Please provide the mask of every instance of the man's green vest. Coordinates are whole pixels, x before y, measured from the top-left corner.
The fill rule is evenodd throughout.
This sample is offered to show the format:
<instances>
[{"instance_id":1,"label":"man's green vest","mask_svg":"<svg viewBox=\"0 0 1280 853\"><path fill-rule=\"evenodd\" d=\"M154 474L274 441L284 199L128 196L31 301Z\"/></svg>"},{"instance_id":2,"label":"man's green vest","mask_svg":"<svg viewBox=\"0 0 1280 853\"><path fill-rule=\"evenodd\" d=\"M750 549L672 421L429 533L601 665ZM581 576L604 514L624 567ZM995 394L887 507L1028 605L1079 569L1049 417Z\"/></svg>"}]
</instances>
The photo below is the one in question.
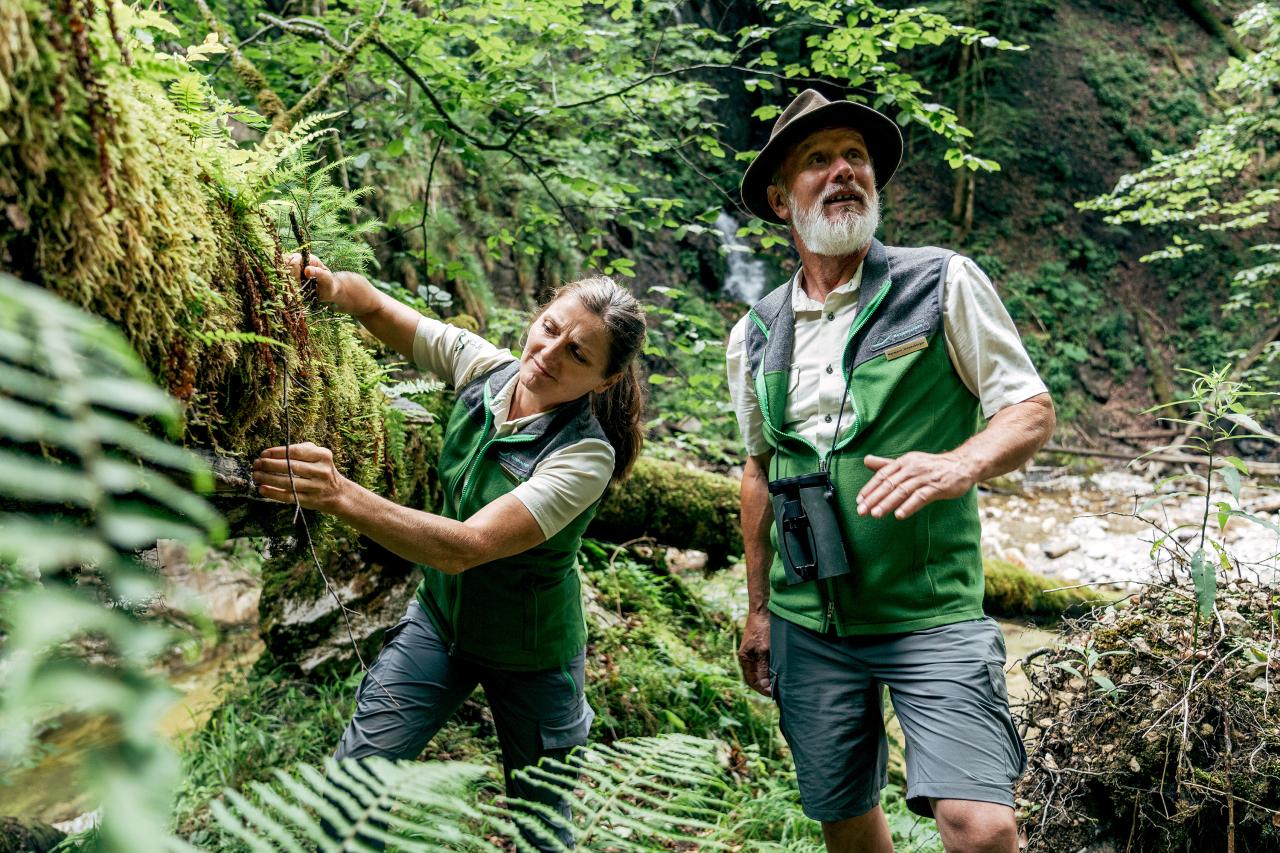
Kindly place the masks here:
<instances>
[{"instance_id":1,"label":"man's green vest","mask_svg":"<svg viewBox=\"0 0 1280 853\"><path fill-rule=\"evenodd\" d=\"M451 575L425 566L417 597L452 653L486 666L525 671L557 667L573 658L585 645L586 632L576 560L583 532L595 513L595 503L554 536L530 550ZM496 438L491 400L520 369L514 361L470 382L460 390L445 433L438 468L444 491L442 515L463 521L531 476L538 464L552 453L588 437L608 441L592 412L587 396L563 405L515 433Z\"/></svg>"},{"instance_id":2,"label":"man's green vest","mask_svg":"<svg viewBox=\"0 0 1280 853\"><path fill-rule=\"evenodd\" d=\"M948 356L943 335L943 292L946 267L953 253L938 248L887 248L874 239L863 265L858 310L842 355L850 391L830 465L840 523L851 574L789 586L777 550L776 527L772 535L776 555L770 571L770 611L809 629L846 636L914 631L981 617L984 585L976 488L956 499L935 501L905 520L857 515L855 496L874 474L863 462L866 455L896 457L911 451L941 453L959 446L979 429L980 401L963 385ZM812 443L784 428L795 324L790 285L773 290L751 309L745 348L764 420L766 441L775 449L769 472L771 480L818 471L822 460Z\"/></svg>"}]
</instances>

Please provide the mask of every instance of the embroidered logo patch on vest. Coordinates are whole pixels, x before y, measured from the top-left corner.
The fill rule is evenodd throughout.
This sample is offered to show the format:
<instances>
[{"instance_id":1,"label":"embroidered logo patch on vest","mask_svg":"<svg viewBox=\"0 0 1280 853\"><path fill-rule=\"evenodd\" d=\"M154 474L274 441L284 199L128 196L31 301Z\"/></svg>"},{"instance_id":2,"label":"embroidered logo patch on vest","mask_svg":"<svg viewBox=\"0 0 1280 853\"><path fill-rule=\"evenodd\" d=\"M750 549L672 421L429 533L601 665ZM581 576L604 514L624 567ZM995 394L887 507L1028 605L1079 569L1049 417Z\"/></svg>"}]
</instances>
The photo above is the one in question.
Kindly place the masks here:
<instances>
[{"instance_id":1,"label":"embroidered logo patch on vest","mask_svg":"<svg viewBox=\"0 0 1280 853\"><path fill-rule=\"evenodd\" d=\"M926 348L928 345L928 340L926 336L923 336L910 340L887 349L884 354L886 360L892 360Z\"/></svg>"}]
</instances>

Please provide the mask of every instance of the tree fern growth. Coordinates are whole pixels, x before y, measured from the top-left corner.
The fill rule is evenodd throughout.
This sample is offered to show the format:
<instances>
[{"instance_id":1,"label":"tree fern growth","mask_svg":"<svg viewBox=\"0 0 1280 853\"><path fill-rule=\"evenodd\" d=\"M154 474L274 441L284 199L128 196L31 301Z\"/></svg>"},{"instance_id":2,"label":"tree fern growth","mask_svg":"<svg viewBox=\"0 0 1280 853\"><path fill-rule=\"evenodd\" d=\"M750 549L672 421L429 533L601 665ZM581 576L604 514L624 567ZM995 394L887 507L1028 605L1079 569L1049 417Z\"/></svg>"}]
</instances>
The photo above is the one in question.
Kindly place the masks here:
<instances>
[{"instance_id":1,"label":"tree fern growth","mask_svg":"<svg viewBox=\"0 0 1280 853\"><path fill-rule=\"evenodd\" d=\"M562 817L541 804L519 801L483 802L473 787L488 772L482 767L462 763L366 761L327 762L323 771L303 764L292 774L276 771L276 784L252 783L248 794L230 791L212 808L220 826L254 850L361 850L374 840L404 851L502 850L507 842L522 850L534 850L531 838L551 849L564 849L543 820L562 824ZM721 760L722 743L679 735L668 735L576 749L564 763L547 760L522 774L529 783L564 796L572 815L567 830L580 850L656 851L669 849L672 841L690 842L704 850L731 849L714 837L730 788Z\"/></svg>"}]
</instances>

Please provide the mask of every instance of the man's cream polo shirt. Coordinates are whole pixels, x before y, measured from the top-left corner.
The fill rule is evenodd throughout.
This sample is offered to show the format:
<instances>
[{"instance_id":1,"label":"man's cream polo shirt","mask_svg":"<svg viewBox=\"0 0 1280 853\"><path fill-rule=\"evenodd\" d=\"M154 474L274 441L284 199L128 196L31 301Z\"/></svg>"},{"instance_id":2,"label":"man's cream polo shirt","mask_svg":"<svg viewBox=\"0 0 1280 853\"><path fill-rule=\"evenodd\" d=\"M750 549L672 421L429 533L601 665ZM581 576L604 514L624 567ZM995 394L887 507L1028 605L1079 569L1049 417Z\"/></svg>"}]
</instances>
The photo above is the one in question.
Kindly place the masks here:
<instances>
[{"instance_id":1,"label":"man's cream polo shirt","mask_svg":"<svg viewBox=\"0 0 1280 853\"><path fill-rule=\"evenodd\" d=\"M944 283L943 333L948 355L964 385L981 400L983 416L989 418L1001 409L1048 391L1021 343L1019 334L989 279L972 260L956 254L949 262ZM852 278L831 292L823 304L807 296L801 284L802 269L789 282L796 321L793 355L783 427L811 441L823 454L831 447L839 421L842 430L852 422L852 412L846 403L841 417L841 405L846 395L841 359L848 334L856 315L863 265L859 265ZM763 433L763 422L744 348L749 317L743 316L731 331L726 352L729 389L748 456L760 455L771 451Z\"/></svg>"}]
</instances>

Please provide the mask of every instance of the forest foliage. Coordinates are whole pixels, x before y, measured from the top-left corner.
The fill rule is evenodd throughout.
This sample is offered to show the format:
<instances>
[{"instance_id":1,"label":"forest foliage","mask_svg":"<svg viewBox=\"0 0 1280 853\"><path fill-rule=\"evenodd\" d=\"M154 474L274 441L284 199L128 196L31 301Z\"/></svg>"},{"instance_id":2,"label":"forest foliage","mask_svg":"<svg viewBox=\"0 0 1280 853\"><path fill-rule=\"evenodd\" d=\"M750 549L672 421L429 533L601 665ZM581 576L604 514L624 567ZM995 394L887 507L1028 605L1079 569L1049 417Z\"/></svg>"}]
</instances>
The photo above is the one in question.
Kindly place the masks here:
<instances>
[{"instance_id":1,"label":"forest foliage","mask_svg":"<svg viewBox=\"0 0 1280 853\"><path fill-rule=\"evenodd\" d=\"M725 323L739 308L705 285L724 271L716 222L779 104L815 80L886 110L944 172L950 209L916 229L959 242L1000 279L1055 392L1077 392L1082 367L1101 364L1118 377L1164 352L1121 307L1103 311L1117 244L1064 232L1078 214L1055 201L1038 208L1055 256L1011 257L1009 226L983 190L1007 163L1039 156L1050 196L1072 166L1010 145L1011 131L1026 130L1025 104L1015 94L1016 62L1053 14L1052 3L939 2L928 9L867 1L779 0L762 4L511 0L433 5L360 0L301 10L268 0L174 0L163 9L109 2L6 3L0 11L0 267L44 289L0 277L0 627L5 632L4 758L28 756L32 724L56 707L77 706L110 716L122 739L94 763L106 819L93 840L105 849L127 849L165 837L179 790L178 831L197 844L252 832L208 804L222 788L263 783L229 799L244 818L265 802L299 817L268 778L322 813L324 799L303 793L273 759L304 770L321 740L274 757L236 739L248 730L260 745L280 734L230 701L182 770L149 725L167 698L146 670L170 639L141 617L155 585L131 555L160 537L200 543L222 536L223 523L195 493L207 477L180 444L245 454L286 434L322 438L360 483L395 491L404 423L387 412L386 383L397 369L286 274L282 254L297 247L370 274L379 288L518 349L524 314L547 286L595 270L635 280L651 300L651 426L660 454L722 468L738 461L733 419L723 402ZM802 819L771 725L730 672L707 663L732 653L730 618L706 612L681 581L612 548L589 542L582 557L585 573L617 619L600 631L594 680L611 740L680 730L708 776L709 794L674 795L679 815L665 834L794 850L816 845L815 827ZM1083 206L1112 222L1154 228L1170 244L1145 258L1186 283L1238 250L1232 233L1270 234L1280 9L1255 5L1236 24L1249 53L1223 69L1212 95L1161 102L1164 118L1212 116L1186 150L1166 154L1133 129L1125 142L1153 158L1109 193ZM1239 316L1218 335L1167 347L1182 357L1214 360L1236 355L1265 386L1277 369L1275 248L1269 236L1249 248L1223 307ZM1089 81L1123 110L1142 74L1101 56L1088 68ZM902 849L937 849L895 795L886 801ZM783 236L747 220L735 235L767 257L777 273ZM329 731L334 720L307 685L296 731ZM1195 624L1211 610L1212 555L1201 546ZM261 672L242 708L281 700ZM485 784L458 806L472 818L491 807ZM638 819L618 812L604 822L610 832ZM719 496L705 515L722 519L732 508ZM438 394L411 377L401 392Z\"/></svg>"}]
</instances>

